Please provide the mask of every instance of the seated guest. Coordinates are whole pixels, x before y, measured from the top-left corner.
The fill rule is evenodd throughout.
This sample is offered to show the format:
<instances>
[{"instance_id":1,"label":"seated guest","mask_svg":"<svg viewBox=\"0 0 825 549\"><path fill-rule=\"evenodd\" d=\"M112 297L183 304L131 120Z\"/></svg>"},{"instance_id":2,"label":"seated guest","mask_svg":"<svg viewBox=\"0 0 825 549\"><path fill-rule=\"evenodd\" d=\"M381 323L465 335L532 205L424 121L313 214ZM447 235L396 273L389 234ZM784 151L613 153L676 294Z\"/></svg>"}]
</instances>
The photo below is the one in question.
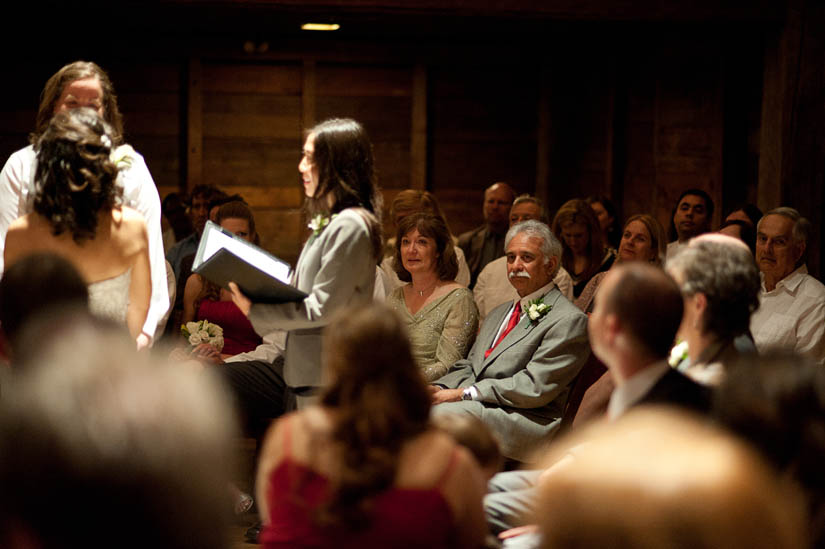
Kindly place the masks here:
<instances>
[{"instance_id":1,"label":"seated guest","mask_svg":"<svg viewBox=\"0 0 825 549\"><path fill-rule=\"evenodd\" d=\"M709 194L700 189L688 189L682 193L677 201L672 214L669 235L671 242L667 245L666 262L687 244L691 238L710 231L714 208L714 204Z\"/></svg>"},{"instance_id":2,"label":"seated guest","mask_svg":"<svg viewBox=\"0 0 825 549\"><path fill-rule=\"evenodd\" d=\"M427 191L408 189L399 192L394 199L390 206L390 220L396 232L402 219L412 214L419 213L428 213L442 219L449 232L449 228L446 218L442 212L434 195ZM394 264L396 253L396 238L392 237L385 242L385 254L381 264L382 274L386 283L386 294L391 293L394 289L404 284L395 272ZM468 286L470 282L470 272L462 249L456 245L458 241L450 232L450 237L454 245L454 251L458 265L458 270L454 280L460 285Z\"/></svg>"},{"instance_id":3,"label":"seated guest","mask_svg":"<svg viewBox=\"0 0 825 549\"><path fill-rule=\"evenodd\" d=\"M580 411L591 410L590 420L598 418L607 410L607 419L612 421L618 418L633 406L645 404L660 404L676 406L699 412L707 412L710 407L710 395L707 389L667 365L666 359L682 318L682 299L677 286L661 269L641 263L635 262L617 266L609 271L596 298L595 308L589 318L588 334L593 352L609 369L604 376L586 392ZM534 486L542 472L529 471L498 474L490 484L491 492L485 499L485 510L493 530L497 532L520 525L535 502Z\"/></svg>"},{"instance_id":4,"label":"seated guest","mask_svg":"<svg viewBox=\"0 0 825 549\"><path fill-rule=\"evenodd\" d=\"M647 214L637 214L629 218L624 227L617 257L614 266L628 261L641 261L660 266L663 260L665 251L664 232L658 220ZM591 312L594 295L607 272L596 273L588 283L574 303L585 312Z\"/></svg>"},{"instance_id":5,"label":"seated guest","mask_svg":"<svg viewBox=\"0 0 825 549\"><path fill-rule=\"evenodd\" d=\"M478 313L470 290L454 281L457 265L452 241L442 218L424 213L418 213L404 217L399 224L396 242L395 271L399 279L408 282L393 291L386 299L387 305L398 313L406 325L414 358L427 382L447 374L448 367L466 355L475 337L478 325Z\"/></svg>"},{"instance_id":6,"label":"seated guest","mask_svg":"<svg viewBox=\"0 0 825 549\"><path fill-rule=\"evenodd\" d=\"M481 508L483 481L479 467L468 451L443 432L429 425L430 395L411 354L404 327L397 316L381 305L349 310L330 325L324 335L324 363L329 382L319 404L282 417L271 428L264 443L257 475L257 493L264 525L260 540L266 548L285 547L479 547L486 531Z\"/></svg>"},{"instance_id":7,"label":"seated guest","mask_svg":"<svg viewBox=\"0 0 825 549\"><path fill-rule=\"evenodd\" d=\"M516 290L510 283L507 276L507 257L501 257L487 264L479 275L472 292L479 310L480 322L484 320L487 314L496 307L506 302L511 302L518 297ZM545 223L546 218L543 206L537 198L524 194L515 199L511 208L509 218L511 227L516 224L528 220L537 220ZM559 267L553 282L567 299L573 300L573 284L569 274L563 267Z\"/></svg>"},{"instance_id":8,"label":"seated guest","mask_svg":"<svg viewBox=\"0 0 825 549\"><path fill-rule=\"evenodd\" d=\"M676 549L795 549L807 547L804 506L799 491L785 479L776 474L753 449L727 433L674 410L639 409L630 412L616 423L595 425L555 447L547 462L557 464L541 483L537 514L542 549Z\"/></svg>"},{"instance_id":9,"label":"seated guest","mask_svg":"<svg viewBox=\"0 0 825 549\"><path fill-rule=\"evenodd\" d=\"M745 243L750 250L752 255L755 255L756 231L755 226L739 219L731 219L724 221L717 232L732 237L737 238Z\"/></svg>"},{"instance_id":10,"label":"seated guest","mask_svg":"<svg viewBox=\"0 0 825 549\"><path fill-rule=\"evenodd\" d=\"M795 481L805 494L809 513L809 530L814 547L825 547L825 478L822 474L822 464L825 459L825 439L822 435L825 430L825 371L820 364L791 352L770 352L766 354L739 360L731 366L714 399L713 415L716 421L754 445L767 460L779 471Z\"/></svg>"},{"instance_id":11,"label":"seated guest","mask_svg":"<svg viewBox=\"0 0 825 549\"><path fill-rule=\"evenodd\" d=\"M218 191L212 198L207 206L209 212L208 219L214 223L218 223L217 219L218 217L218 212L221 206L230 202L240 202L249 207L245 200L240 194L228 195L221 191ZM257 232L253 241L251 242L257 245L259 244L259 240Z\"/></svg>"},{"instance_id":12,"label":"seated guest","mask_svg":"<svg viewBox=\"0 0 825 549\"><path fill-rule=\"evenodd\" d=\"M552 229L554 233L563 243L562 265L572 278L573 284L573 296L578 297L591 278L597 273L608 270L615 259L615 255L606 248L602 240L602 232L598 221L592 209L584 200L572 199L561 206L553 220Z\"/></svg>"},{"instance_id":13,"label":"seated guest","mask_svg":"<svg viewBox=\"0 0 825 549\"><path fill-rule=\"evenodd\" d=\"M56 254L46 252L27 255L8 268L0 282L0 323L5 341L8 346L5 350L6 357L14 361L18 361L21 349L18 340L22 329L29 320L48 311L64 308L76 308L88 310L88 289L84 279L70 261Z\"/></svg>"},{"instance_id":14,"label":"seated guest","mask_svg":"<svg viewBox=\"0 0 825 549\"><path fill-rule=\"evenodd\" d=\"M499 306L488 315L467 358L453 363L448 374L433 383L433 413L467 413L480 418L498 437L504 457L523 461L529 459L535 451L548 442L559 426L570 386L589 355L586 331L586 316L569 302L552 282L560 263L561 245L545 224L535 221L527 221L514 225L508 232L505 240L508 276L519 295L518 299Z\"/></svg>"},{"instance_id":15,"label":"seated guest","mask_svg":"<svg viewBox=\"0 0 825 549\"><path fill-rule=\"evenodd\" d=\"M772 347L792 349L825 365L825 286L806 272L805 255L810 223L793 208L781 207L767 212L759 222L757 229L756 260L761 274L762 284L759 296L760 307L751 317L750 328L757 348L760 352Z\"/></svg>"},{"instance_id":16,"label":"seated guest","mask_svg":"<svg viewBox=\"0 0 825 549\"><path fill-rule=\"evenodd\" d=\"M200 238L209 215L209 203L214 197L224 193L214 186L201 184L194 187L187 198L187 210L194 232L182 239L168 252L166 257L172 266L177 280L188 278L188 273L182 277L181 262L188 256L196 253Z\"/></svg>"},{"instance_id":17,"label":"seated guest","mask_svg":"<svg viewBox=\"0 0 825 549\"><path fill-rule=\"evenodd\" d=\"M618 247L621 238L620 225L620 218L617 213L616 207L613 203L607 196L600 195L598 196L590 196L584 200L590 205L597 217L602 233L602 238L603 242L608 249L615 253Z\"/></svg>"},{"instance_id":18,"label":"seated guest","mask_svg":"<svg viewBox=\"0 0 825 549\"><path fill-rule=\"evenodd\" d=\"M739 220L748 224L755 230L756 226L763 215L762 211L755 205L751 203L745 203L737 206L725 217L725 221Z\"/></svg>"},{"instance_id":19,"label":"seated guest","mask_svg":"<svg viewBox=\"0 0 825 549\"><path fill-rule=\"evenodd\" d=\"M483 208L483 212L485 223L479 227L460 235L458 245L463 251L469 267L471 279L469 288L473 288L477 278L481 271L488 263L504 254L504 240L508 227L508 216L515 194L511 186L504 182L496 182L485 190Z\"/></svg>"},{"instance_id":20,"label":"seated guest","mask_svg":"<svg viewBox=\"0 0 825 549\"><path fill-rule=\"evenodd\" d=\"M219 355L223 358L237 354L252 351L262 342L261 337L257 334L246 316L233 302L230 292L205 279L200 274L192 273L186 283L182 323L198 320L205 320L218 325L223 329L224 347L221 352L204 343L205 348L199 348L196 352L197 356L208 358ZM254 242L257 236L252 212L244 202L232 201L221 205L216 215L216 221L221 227L250 242Z\"/></svg>"},{"instance_id":21,"label":"seated guest","mask_svg":"<svg viewBox=\"0 0 825 549\"><path fill-rule=\"evenodd\" d=\"M225 394L212 378L150 362L152 354L135 352L133 343L115 328L102 329L99 321L87 322L77 316L59 326L62 332L38 339L39 356L32 358L33 365L11 377L12 386L0 400L0 535L1 547L78 547L109 544L127 548L227 548L226 488L230 473L232 438L237 436L234 417Z\"/></svg>"},{"instance_id":22,"label":"seated guest","mask_svg":"<svg viewBox=\"0 0 825 549\"><path fill-rule=\"evenodd\" d=\"M194 230L183 203L180 194L176 192L171 192L165 196L162 202L162 214L161 221L163 237L164 251L164 257L177 242L190 235Z\"/></svg>"},{"instance_id":23,"label":"seated guest","mask_svg":"<svg viewBox=\"0 0 825 549\"><path fill-rule=\"evenodd\" d=\"M680 287L685 303L684 317L680 328L679 337L688 344L688 357L677 367L698 382L709 385L718 385L723 378L726 365L739 356L740 351L735 344L735 339L742 336L750 340L749 328L751 313L758 308L759 276L752 255L744 243L732 237L711 233L694 238L689 245L668 262L667 270Z\"/></svg>"}]
</instances>

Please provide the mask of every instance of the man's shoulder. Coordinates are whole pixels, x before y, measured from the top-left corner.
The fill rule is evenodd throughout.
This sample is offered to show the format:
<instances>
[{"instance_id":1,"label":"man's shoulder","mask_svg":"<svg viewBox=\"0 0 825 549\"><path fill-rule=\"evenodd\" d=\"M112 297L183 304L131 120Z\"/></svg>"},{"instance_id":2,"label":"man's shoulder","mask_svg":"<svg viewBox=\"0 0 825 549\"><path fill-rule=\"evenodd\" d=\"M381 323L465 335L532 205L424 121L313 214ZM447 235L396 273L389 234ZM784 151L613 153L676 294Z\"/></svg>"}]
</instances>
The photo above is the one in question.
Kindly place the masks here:
<instances>
[{"instance_id":1,"label":"man's shoulder","mask_svg":"<svg viewBox=\"0 0 825 549\"><path fill-rule=\"evenodd\" d=\"M695 381L686 375L672 368L668 368L665 373L651 388L639 403L656 404L670 404L691 409L698 412L708 412L711 402L711 392L709 388Z\"/></svg>"},{"instance_id":2,"label":"man's shoulder","mask_svg":"<svg viewBox=\"0 0 825 549\"><path fill-rule=\"evenodd\" d=\"M459 247L460 246L468 245L470 241L479 234L486 230L486 225L482 225L469 231L463 233L459 235L458 240Z\"/></svg>"}]
</instances>

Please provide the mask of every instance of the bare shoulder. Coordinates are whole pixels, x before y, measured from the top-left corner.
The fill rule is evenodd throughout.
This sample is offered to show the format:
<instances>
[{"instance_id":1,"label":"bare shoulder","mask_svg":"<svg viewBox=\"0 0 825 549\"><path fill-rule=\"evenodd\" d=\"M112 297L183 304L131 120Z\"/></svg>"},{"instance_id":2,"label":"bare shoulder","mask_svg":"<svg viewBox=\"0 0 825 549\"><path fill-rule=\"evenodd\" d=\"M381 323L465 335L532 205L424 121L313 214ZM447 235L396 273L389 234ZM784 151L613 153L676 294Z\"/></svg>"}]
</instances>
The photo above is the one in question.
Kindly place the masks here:
<instances>
[{"instance_id":1,"label":"bare shoulder","mask_svg":"<svg viewBox=\"0 0 825 549\"><path fill-rule=\"evenodd\" d=\"M143 215L135 209L124 207L112 209L112 233L121 243L129 244L125 247L134 253L148 247L148 239L146 225Z\"/></svg>"}]
</instances>

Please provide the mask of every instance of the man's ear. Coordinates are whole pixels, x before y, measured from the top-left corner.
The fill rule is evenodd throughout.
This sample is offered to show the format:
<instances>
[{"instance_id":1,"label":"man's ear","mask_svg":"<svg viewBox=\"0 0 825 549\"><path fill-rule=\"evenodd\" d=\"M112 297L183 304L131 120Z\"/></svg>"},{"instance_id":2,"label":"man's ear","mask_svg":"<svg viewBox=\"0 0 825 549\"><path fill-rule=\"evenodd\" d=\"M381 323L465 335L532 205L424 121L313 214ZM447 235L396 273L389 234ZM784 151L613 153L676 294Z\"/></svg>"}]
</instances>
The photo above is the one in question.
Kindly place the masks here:
<instances>
[{"instance_id":1,"label":"man's ear","mask_svg":"<svg viewBox=\"0 0 825 549\"><path fill-rule=\"evenodd\" d=\"M548 275L552 275L558 265L559 261L559 257L550 257L549 260L546 265Z\"/></svg>"},{"instance_id":2,"label":"man's ear","mask_svg":"<svg viewBox=\"0 0 825 549\"><path fill-rule=\"evenodd\" d=\"M806 249L806 245L803 241L795 244L794 264L796 265L798 264Z\"/></svg>"}]
</instances>

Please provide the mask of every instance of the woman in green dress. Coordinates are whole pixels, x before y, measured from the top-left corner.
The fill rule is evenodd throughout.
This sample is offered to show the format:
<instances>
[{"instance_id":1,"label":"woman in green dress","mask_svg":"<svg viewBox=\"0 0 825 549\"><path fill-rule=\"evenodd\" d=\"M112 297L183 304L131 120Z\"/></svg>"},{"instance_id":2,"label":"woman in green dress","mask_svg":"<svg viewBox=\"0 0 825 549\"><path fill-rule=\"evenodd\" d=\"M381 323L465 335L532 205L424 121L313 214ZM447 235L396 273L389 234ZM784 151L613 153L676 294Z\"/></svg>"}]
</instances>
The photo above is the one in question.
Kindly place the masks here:
<instances>
[{"instance_id":1,"label":"woman in green dress","mask_svg":"<svg viewBox=\"0 0 825 549\"><path fill-rule=\"evenodd\" d=\"M400 221L396 237L395 270L401 280L407 283L393 291L387 298L387 304L399 313L407 325L414 357L426 380L432 381L444 375L454 362L466 356L474 340L478 326L478 313L471 290L455 282L458 265L452 240L443 219L428 213L417 213L406 217Z\"/></svg>"}]
</instances>

